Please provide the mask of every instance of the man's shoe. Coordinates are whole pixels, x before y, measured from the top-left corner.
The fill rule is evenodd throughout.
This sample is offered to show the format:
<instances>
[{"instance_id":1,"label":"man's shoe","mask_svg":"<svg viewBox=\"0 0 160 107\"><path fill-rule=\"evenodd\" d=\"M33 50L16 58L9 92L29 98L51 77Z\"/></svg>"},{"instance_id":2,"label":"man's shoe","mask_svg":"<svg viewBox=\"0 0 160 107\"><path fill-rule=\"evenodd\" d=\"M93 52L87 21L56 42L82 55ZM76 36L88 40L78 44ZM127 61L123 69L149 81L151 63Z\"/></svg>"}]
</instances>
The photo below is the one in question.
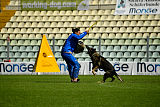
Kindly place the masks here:
<instances>
[{"instance_id":1,"label":"man's shoe","mask_svg":"<svg viewBox=\"0 0 160 107\"><path fill-rule=\"evenodd\" d=\"M77 79L77 81L72 80L70 81L76 83L80 81L80 79Z\"/></svg>"}]
</instances>

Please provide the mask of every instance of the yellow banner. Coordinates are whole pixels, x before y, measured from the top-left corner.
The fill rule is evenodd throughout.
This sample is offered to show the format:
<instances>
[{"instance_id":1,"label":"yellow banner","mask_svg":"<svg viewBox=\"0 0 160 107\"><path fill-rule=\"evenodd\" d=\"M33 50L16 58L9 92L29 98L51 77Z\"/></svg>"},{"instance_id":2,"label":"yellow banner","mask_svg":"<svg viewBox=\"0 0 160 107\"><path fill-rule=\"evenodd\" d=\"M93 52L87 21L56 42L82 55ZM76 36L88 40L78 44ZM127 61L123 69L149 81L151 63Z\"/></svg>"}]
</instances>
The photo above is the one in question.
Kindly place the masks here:
<instances>
[{"instance_id":1,"label":"yellow banner","mask_svg":"<svg viewBox=\"0 0 160 107\"><path fill-rule=\"evenodd\" d=\"M47 39L45 35L43 35L43 36L40 48L38 55L38 56L35 66L35 70L36 68L35 72L60 72L60 70L58 66L54 56L48 43Z\"/></svg>"}]
</instances>

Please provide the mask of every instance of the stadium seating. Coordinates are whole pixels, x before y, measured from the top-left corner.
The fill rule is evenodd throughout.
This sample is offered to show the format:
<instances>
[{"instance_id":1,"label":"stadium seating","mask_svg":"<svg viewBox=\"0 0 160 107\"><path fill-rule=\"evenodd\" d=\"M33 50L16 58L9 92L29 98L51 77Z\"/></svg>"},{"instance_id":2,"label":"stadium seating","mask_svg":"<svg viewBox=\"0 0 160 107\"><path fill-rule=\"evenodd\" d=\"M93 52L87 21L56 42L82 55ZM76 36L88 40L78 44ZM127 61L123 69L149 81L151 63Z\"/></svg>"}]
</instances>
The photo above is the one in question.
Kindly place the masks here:
<instances>
[{"instance_id":1,"label":"stadium seating","mask_svg":"<svg viewBox=\"0 0 160 107\"><path fill-rule=\"evenodd\" d=\"M101 37L101 52L104 57L111 61L125 61L129 62L138 61L146 61L147 41L146 39L148 35L150 37L149 41L150 45L149 50L152 56L149 61L153 62L160 61L159 53L160 47L160 15L114 15L114 10L110 9L93 9L88 10L84 11L75 10L49 11L16 11L13 17L11 17L10 21L6 23L5 27L2 28L0 32L0 53L1 61L6 58L6 38L9 34L11 41L10 43L11 47L11 51L10 56L12 60L10 61L24 61L28 62L31 61L35 61L36 56L39 49L40 44L42 36L42 34L46 34L50 45L51 45L52 49L54 48L57 61L63 61L62 56L61 58L60 52L65 40L72 32L72 28L76 27L80 28L82 33L84 31L96 21L100 20L90 31L89 35L86 36L83 40L84 43L93 47L99 52L99 37ZM94 6L101 5L111 5L116 4L116 0L90 0L90 5ZM88 54L83 53L79 55L75 55L79 61L90 61ZM18 2L13 1L8 5L18 5ZM55 46L53 47L53 37L56 37L54 42Z\"/></svg>"}]
</instances>

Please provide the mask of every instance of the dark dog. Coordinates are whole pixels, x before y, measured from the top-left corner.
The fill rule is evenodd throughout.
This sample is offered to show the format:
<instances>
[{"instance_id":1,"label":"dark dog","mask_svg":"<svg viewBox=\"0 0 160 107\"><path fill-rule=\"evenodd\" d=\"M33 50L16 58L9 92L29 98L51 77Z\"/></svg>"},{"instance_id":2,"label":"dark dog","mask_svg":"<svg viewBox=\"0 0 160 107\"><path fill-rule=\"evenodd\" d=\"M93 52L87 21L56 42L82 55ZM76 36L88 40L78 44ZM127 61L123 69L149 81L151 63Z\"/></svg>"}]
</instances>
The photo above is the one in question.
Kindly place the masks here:
<instances>
[{"instance_id":1,"label":"dark dog","mask_svg":"<svg viewBox=\"0 0 160 107\"><path fill-rule=\"evenodd\" d=\"M116 79L113 77L115 75L122 83L123 80L121 78L116 72L114 68L110 62L109 62L103 57L96 52L96 49L88 47L88 46L85 47L88 49L88 53L91 58L93 65L92 71L93 75L95 75L95 71L96 72L98 68L102 69L107 73L104 74L103 81L101 82L105 82L105 81L108 77L112 78L111 82L112 82Z\"/></svg>"}]
</instances>

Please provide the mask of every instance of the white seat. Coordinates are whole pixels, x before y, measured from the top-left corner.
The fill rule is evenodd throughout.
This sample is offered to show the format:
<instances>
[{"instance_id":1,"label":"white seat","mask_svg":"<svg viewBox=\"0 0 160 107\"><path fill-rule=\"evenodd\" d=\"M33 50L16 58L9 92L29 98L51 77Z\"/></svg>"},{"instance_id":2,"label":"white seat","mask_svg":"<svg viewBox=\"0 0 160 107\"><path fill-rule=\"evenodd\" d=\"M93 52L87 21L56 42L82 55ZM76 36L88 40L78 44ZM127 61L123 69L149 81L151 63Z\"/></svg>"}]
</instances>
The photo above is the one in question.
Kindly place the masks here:
<instances>
[{"instance_id":1,"label":"white seat","mask_svg":"<svg viewBox=\"0 0 160 107\"><path fill-rule=\"evenodd\" d=\"M147 30L147 32L153 32L154 28L153 30L153 27L148 27Z\"/></svg>"},{"instance_id":2,"label":"white seat","mask_svg":"<svg viewBox=\"0 0 160 107\"><path fill-rule=\"evenodd\" d=\"M103 33L101 37L102 38L108 38L109 35L105 33Z\"/></svg>"},{"instance_id":3,"label":"white seat","mask_svg":"<svg viewBox=\"0 0 160 107\"><path fill-rule=\"evenodd\" d=\"M31 16L29 21L35 21L36 19L36 17L35 16Z\"/></svg>"},{"instance_id":4,"label":"white seat","mask_svg":"<svg viewBox=\"0 0 160 107\"><path fill-rule=\"evenodd\" d=\"M112 32L112 28L111 27L107 27L106 30L106 32Z\"/></svg>"},{"instance_id":5,"label":"white seat","mask_svg":"<svg viewBox=\"0 0 160 107\"><path fill-rule=\"evenodd\" d=\"M120 19L123 20L129 19L128 18L128 16L126 15L122 15Z\"/></svg>"},{"instance_id":6,"label":"white seat","mask_svg":"<svg viewBox=\"0 0 160 107\"><path fill-rule=\"evenodd\" d=\"M91 40L91 45L98 45L100 43L96 40Z\"/></svg>"},{"instance_id":7,"label":"white seat","mask_svg":"<svg viewBox=\"0 0 160 107\"><path fill-rule=\"evenodd\" d=\"M110 57L114 57L113 58L117 56L115 52L110 52Z\"/></svg>"},{"instance_id":8,"label":"white seat","mask_svg":"<svg viewBox=\"0 0 160 107\"><path fill-rule=\"evenodd\" d=\"M119 41L118 39L118 44L120 45L124 45L125 41L124 39L120 39Z\"/></svg>"},{"instance_id":9,"label":"white seat","mask_svg":"<svg viewBox=\"0 0 160 107\"><path fill-rule=\"evenodd\" d=\"M120 33L116 33L115 39L116 38L120 38L118 39L122 38L122 34Z\"/></svg>"},{"instance_id":10,"label":"white seat","mask_svg":"<svg viewBox=\"0 0 160 107\"><path fill-rule=\"evenodd\" d=\"M37 45L38 41L37 43L37 40L31 40L31 45L34 45L32 46Z\"/></svg>"},{"instance_id":11,"label":"white seat","mask_svg":"<svg viewBox=\"0 0 160 107\"><path fill-rule=\"evenodd\" d=\"M127 51L128 50L127 46L121 46L121 51Z\"/></svg>"},{"instance_id":12,"label":"white seat","mask_svg":"<svg viewBox=\"0 0 160 107\"><path fill-rule=\"evenodd\" d=\"M24 27L25 25L25 23L23 22L19 22L18 27Z\"/></svg>"},{"instance_id":13,"label":"white seat","mask_svg":"<svg viewBox=\"0 0 160 107\"><path fill-rule=\"evenodd\" d=\"M140 30L140 32L146 32L147 30L147 28L145 27L141 27Z\"/></svg>"},{"instance_id":14,"label":"white seat","mask_svg":"<svg viewBox=\"0 0 160 107\"><path fill-rule=\"evenodd\" d=\"M24 57L23 62L29 62L29 59L25 58Z\"/></svg>"},{"instance_id":15,"label":"white seat","mask_svg":"<svg viewBox=\"0 0 160 107\"><path fill-rule=\"evenodd\" d=\"M111 21L109 25L110 26L116 26L117 22L115 21Z\"/></svg>"},{"instance_id":16,"label":"white seat","mask_svg":"<svg viewBox=\"0 0 160 107\"><path fill-rule=\"evenodd\" d=\"M154 39L153 42L153 44L158 44L156 45L160 44L160 39Z\"/></svg>"},{"instance_id":17,"label":"white seat","mask_svg":"<svg viewBox=\"0 0 160 107\"><path fill-rule=\"evenodd\" d=\"M18 40L17 46L18 45L20 46L24 44L24 40L22 39L23 40Z\"/></svg>"},{"instance_id":18,"label":"white seat","mask_svg":"<svg viewBox=\"0 0 160 107\"><path fill-rule=\"evenodd\" d=\"M102 18L99 16L95 16L93 20L97 21L98 20Z\"/></svg>"},{"instance_id":19,"label":"white seat","mask_svg":"<svg viewBox=\"0 0 160 107\"><path fill-rule=\"evenodd\" d=\"M86 20L91 21L95 18L92 16L88 16L88 19Z\"/></svg>"},{"instance_id":20,"label":"white seat","mask_svg":"<svg viewBox=\"0 0 160 107\"><path fill-rule=\"evenodd\" d=\"M28 56L27 53L28 52L22 52L21 57L25 58L26 57Z\"/></svg>"},{"instance_id":21,"label":"white seat","mask_svg":"<svg viewBox=\"0 0 160 107\"><path fill-rule=\"evenodd\" d=\"M151 21L151 26L157 26L159 21Z\"/></svg>"},{"instance_id":22,"label":"white seat","mask_svg":"<svg viewBox=\"0 0 160 107\"><path fill-rule=\"evenodd\" d=\"M22 14L20 10L19 12L18 9L15 13L15 16L20 16Z\"/></svg>"},{"instance_id":23,"label":"white seat","mask_svg":"<svg viewBox=\"0 0 160 107\"><path fill-rule=\"evenodd\" d=\"M55 39L61 39L62 38L61 34L56 34L55 37Z\"/></svg>"},{"instance_id":24,"label":"white seat","mask_svg":"<svg viewBox=\"0 0 160 107\"><path fill-rule=\"evenodd\" d=\"M76 27L82 27L83 26L83 22L78 22L76 25Z\"/></svg>"},{"instance_id":25,"label":"white seat","mask_svg":"<svg viewBox=\"0 0 160 107\"><path fill-rule=\"evenodd\" d=\"M44 27L50 27L50 22L45 22L44 25Z\"/></svg>"},{"instance_id":26,"label":"white seat","mask_svg":"<svg viewBox=\"0 0 160 107\"><path fill-rule=\"evenodd\" d=\"M130 26L131 22L130 24L130 21L124 21L124 26Z\"/></svg>"},{"instance_id":27,"label":"white seat","mask_svg":"<svg viewBox=\"0 0 160 107\"><path fill-rule=\"evenodd\" d=\"M113 32L119 32L119 28L118 27L114 27L113 30Z\"/></svg>"},{"instance_id":28,"label":"white seat","mask_svg":"<svg viewBox=\"0 0 160 107\"><path fill-rule=\"evenodd\" d=\"M74 16L69 16L68 19L68 21L73 21L74 20Z\"/></svg>"},{"instance_id":29,"label":"white seat","mask_svg":"<svg viewBox=\"0 0 160 107\"><path fill-rule=\"evenodd\" d=\"M13 28L9 28L5 33L7 32L8 33L13 33L14 31L14 29Z\"/></svg>"},{"instance_id":30,"label":"white seat","mask_svg":"<svg viewBox=\"0 0 160 107\"><path fill-rule=\"evenodd\" d=\"M143 20L147 20L148 19L148 15L141 15L141 19Z\"/></svg>"},{"instance_id":31,"label":"white seat","mask_svg":"<svg viewBox=\"0 0 160 107\"><path fill-rule=\"evenodd\" d=\"M118 42L118 40L117 39L113 39L111 43L112 45L116 45Z\"/></svg>"},{"instance_id":32,"label":"white seat","mask_svg":"<svg viewBox=\"0 0 160 107\"><path fill-rule=\"evenodd\" d=\"M26 47L24 46L20 46L20 50L23 51L27 50L26 49Z\"/></svg>"},{"instance_id":33,"label":"white seat","mask_svg":"<svg viewBox=\"0 0 160 107\"><path fill-rule=\"evenodd\" d=\"M15 34L10 34L10 39L15 39L16 38Z\"/></svg>"},{"instance_id":34,"label":"white seat","mask_svg":"<svg viewBox=\"0 0 160 107\"><path fill-rule=\"evenodd\" d=\"M19 52L15 52L14 58L15 57L20 57L21 55L21 53Z\"/></svg>"},{"instance_id":35,"label":"white seat","mask_svg":"<svg viewBox=\"0 0 160 107\"><path fill-rule=\"evenodd\" d=\"M119 59L117 58L113 58L113 61L116 61L114 62L118 61L119 63Z\"/></svg>"},{"instance_id":36,"label":"white seat","mask_svg":"<svg viewBox=\"0 0 160 107\"><path fill-rule=\"evenodd\" d=\"M18 58L17 60L16 58L16 62L22 62L22 59Z\"/></svg>"},{"instance_id":37,"label":"white seat","mask_svg":"<svg viewBox=\"0 0 160 107\"><path fill-rule=\"evenodd\" d=\"M34 28L34 32L33 30L34 33L39 33L40 31L40 29L38 28Z\"/></svg>"},{"instance_id":38,"label":"white seat","mask_svg":"<svg viewBox=\"0 0 160 107\"><path fill-rule=\"evenodd\" d=\"M101 19L99 19L103 21L107 19L107 16L101 16Z\"/></svg>"},{"instance_id":39,"label":"white seat","mask_svg":"<svg viewBox=\"0 0 160 107\"><path fill-rule=\"evenodd\" d=\"M154 60L156 59L149 59L149 62L158 62Z\"/></svg>"},{"instance_id":40,"label":"white seat","mask_svg":"<svg viewBox=\"0 0 160 107\"><path fill-rule=\"evenodd\" d=\"M121 19L121 16L119 15L115 15L113 20L117 20Z\"/></svg>"},{"instance_id":41,"label":"white seat","mask_svg":"<svg viewBox=\"0 0 160 107\"><path fill-rule=\"evenodd\" d=\"M47 28L46 34L47 33L52 33L53 29L51 28Z\"/></svg>"},{"instance_id":42,"label":"white seat","mask_svg":"<svg viewBox=\"0 0 160 107\"><path fill-rule=\"evenodd\" d=\"M43 17L41 16L37 16L36 19L36 21L42 21L43 19Z\"/></svg>"},{"instance_id":43,"label":"white seat","mask_svg":"<svg viewBox=\"0 0 160 107\"><path fill-rule=\"evenodd\" d=\"M45 34L47 30L45 29L47 28L41 28L40 30L40 34L41 33Z\"/></svg>"},{"instance_id":44,"label":"white seat","mask_svg":"<svg viewBox=\"0 0 160 107\"><path fill-rule=\"evenodd\" d=\"M159 32L160 31L160 27L154 27L154 32Z\"/></svg>"},{"instance_id":45,"label":"white seat","mask_svg":"<svg viewBox=\"0 0 160 107\"><path fill-rule=\"evenodd\" d=\"M113 46L107 46L107 51L113 51L114 50Z\"/></svg>"},{"instance_id":46,"label":"white seat","mask_svg":"<svg viewBox=\"0 0 160 107\"><path fill-rule=\"evenodd\" d=\"M47 13L47 11L41 11L40 14L42 16L46 15Z\"/></svg>"},{"instance_id":47,"label":"white seat","mask_svg":"<svg viewBox=\"0 0 160 107\"><path fill-rule=\"evenodd\" d=\"M127 28L126 32L130 32L129 33L133 31L133 28L131 27L127 27Z\"/></svg>"},{"instance_id":48,"label":"white seat","mask_svg":"<svg viewBox=\"0 0 160 107\"><path fill-rule=\"evenodd\" d=\"M139 52L138 55L138 57L144 57L145 56L144 52Z\"/></svg>"},{"instance_id":49,"label":"white seat","mask_svg":"<svg viewBox=\"0 0 160 107\"><path fill-rule=\"evenodd\" d=\"M61 13L58 11L54 11L53 15L54 14L55 15L59 15Z\"/></svg>"},{"instance_id":50,"label":"white seat","mask_svg":"<svg viewBox=\"0 0 160 107\"><path fill-rule=\"evenodd\" d=\"M124 52L124 57L129 58L131 56L130 53L131 52Z\"/></svg>"},{"instance_id":51,"label":"white seat","mask_svg":"<svg viewBox=\"0 0 160 107\"><path fill-rule=\"evenodd\" d=\"M151 14L149 16L148 14L148 19L154 19L155 17L155 15Z\"/></svg>"},{"instance_id":52,"label":"white seat","mask_svg":"<svg viewBox=\"0 0 160 107\"><path fill-rule=\"evenodd\" d=\"M120 61L121 62L125 62L128 61L124 58L121 58Z\"/></svg>"},{"instance_id":53,"label":"white seat","mask_svg":"<svg viewBox=\"0 0 160 107\"><path fill-rule=\"evenodd\" d=\"M133 45L137 45L139 42L139 40L137 39L133 39L132 42Z\"/></svg>"},{"instance_id":54,"label":"white seat","mask_svg":"<svg viewBox=\"0 0 160 107\"><path fill-rule=\"evenodd\" d=\"M70 27L76 27L76 22L71 22Z\"/></svg>"},{"instance_id":55,"label":"white seat","mask_svg":"<svg viewBox=\"0 0 160 107\"><path fill-rule=\"evenodd\" d=\"M15 28L13 32L15 33L19 33L20 32L20 28Z\"/></svg>"},{"instance_id":56,"label":"white seat","mask_svg":"<svg viewBox=\"0 0 160 107\"><path fill-rule=\"evenodd\" d=\"M34 11L34 15L36 16L40 16L40 13L42 12L38 11Z\"/></svg>"},{"instance_id":57,"label":"white seat","mask_svg":"<svg viewBox=\"0 0 160 107\"><path fill-rule=\"evenodd\" d=\"M158 58L157 57L156 62L160 62L160 58Z\"/></svg>"},{"instance_id":58,"label":"white seat","mask_svg":"<svg viewBox=\"0 0 160 107\"><path fill-rule=\"evenodd\" d=\"M67 10L66 13L66 15L71 15L72 13L72 11L71 10Z\"/></svg>"},{"instance_id":59,"label":"white seat","mask_svg":"<svg viewBox=\"0 0 160 107\"><path fill-rule=\"evenodd\" d=\"M64 27L66 27L70 26L70 22L64 22Z\"/></svg>"},{"instance_id":60,"label":"white seat","mask_svg":"<svg viewBox=\"0 0 160 107\"><path fill-rule=\"evenodd\" d=\"M134 46L128 46L128 51L134 51L134 49L135 51Z\"/></svg>"},{"instance_id":61,"label":"white seat","mask_svg":"<svg viewBox=\"0 0 160 107\"><path fill-rule=\"evenodd\" d=\"M33 29L32 28L28 28L26 33L32 33L33 31Z\"/></svg>"},{"instance_id":62,"label":"white seat","mask_svg":"<svg viewBox=\"0 0 160 107\"><path fill-rule=\"evenodd\" d=\"M11 40L10 44L13 45L17 45L17 40ZM3 44L3 43L2 42L2 44Z\"/></svg>"},{"instance_id":63,"label":"white seat","mask_svg":"<svg viewBox=\"0 0 160 107\"><path fill-rule=\"evenodd\" d=\"M7 28L2 28L1 31L1 33L6 33L7 32Z\"/></svg>"},{"instance_id":64,"label":"white seat","mask_svg":"<svg viewBox=\"0 0 160 107\"><path fill-rule=\"evenodd\" d=\"M12 23L11 22L7 22L5 27L11 27L12 25Z\"/></svg>"},{"instance_id":65,"label":"white seat","mask_svg":"<svg viewBox=\"0 0 160 107\"><path fill-rule=\"evenodd\" d=\"M81 21L85 21L85 23L87 18L88 20L88 17L86 16L82 16L81 19Z\"/></svg>"},{"instance_id":66,"label":"white seat","mask_svg":"<svg viewBox=\"0 0 160 107\"><path fill-rule=\"evenodd\" d=\"M156 14L155 17L155 19L160 19L160 14Z\"/></svg>"},{"instance_id":67,"label":"white seat","mask_svg":"<svg viewBox=\"0 0 160 107\"><path fill-rule=\"evenodd\" d=\"M54 16L50 16L48 20L50 21L54 21L55 19L55 17Z\"/></svg>"},{"instance_id":68,"label":"white seat","mask_svg":"<svg viewBox=\"0 0 160 107\"><path fill-rule=\"evenodd\" d=\"M140 39L139 42L140 45L144 45L147 44L146 40L144 39Z\"/></svg>"},{"instance_id":69,"label":"white seat","mask_svg":"<svg viewBox=\"0 0 160 107\"><path fill-rule=\"evenodd\" d=\"M123 21L118 21L116 26L123 26Z\"/></svg>"},{"instance_id":70,"label":"white seat","mask_svg":"<svg viewBox=\"0 0 160 107\"><path fill-rule=\"evenodd\" d=\"M24 45L30 45L30 40L25 40L24 43Z\"/></svg>"},{"instance_id":71,"label":"white seat","mask_svg":"<svg viewBox=\"0 0 160 107\"><path fill-rule=\"evenodd\" d=\"M117 52L117 57L120 57L120 59L123 55L123 53L121 52Z\"/></svg>"},{"instance_id":72,"label":"white seat","mask_svg":"<svg viewBox=\"0 0 160 107\"><path fill-rule=\"evenodd\" d=\"M17 17L16 16L12 16L10 20L11 21L16 21L17 19Z\"/></svg>"},{"instance_id":73,"label":"white seat","mask_svg":"<svg viewBox=\"0 0 160 107\"><path fill-rule=\"evenodd\" d=\"M134 27L132 32L139 32L140 28L139 30L139 27Z\"/></svg>"},{"instance_id":74,"label":"white seat","mask_svg":"<svg viewBox=\"0 0 160 107\"><path fill-rule=\"evenodd\" d=\"M67 28L66 33L72 33L72 28Z\"/></svg>"},{"instance_id":75,"label":"white seat","mask_svg":"<svg viewBox=\"0 0 160 107\"><path fill-rule=\"evenodd\" d=\"M35 56L33 52L29 52L28 55L28 57L33 58Z\"/></svg>"},{"instance_id":76,"label":"white seat","mask_svg":"<svg viewBox=\"0 0 160 107\"><path fill-rule=\"evenodd\" d=\"M116 51L120 50L120 46L114 46L114 50Z\"/></svg>"},{"instance_id":77,"label":"white seat","mask_svg":"<svg viewBox=\"0 0 160 107\"><path fill-rule=\"evenodd\" d=\"M141 46L135 46L135 51L141 51L141 49L142 51Z\"/></svg>"},{"instance_id":78,"label":"white seat","mask_svg":"<svg viewBox=\"0 0 160 107\"><path fill-rule=\"evenodd\" d=\"M21 14L23 16L27 16L28 12L26 11L22 11Z\"/></svg>"},{"instance_id":79,"label":"white seat","mask_svg":"<svg viewBox=\"0 0 160 107\"><path fill-rule=\"evenodd\" d=\"M29 16L33 16L35 12L36 11L28 11L27 15Z\"/></svg>"},{"instance_id":80,"label":"white seat","mask_svg":"<svg viewBox=\"0 0 160 107\"><path fill-rule=\"evenodd\" d=\"M120 27L120 32L126 32L126 28L124 27Z\"/></svg>"},{"instance_id":81,"label":"white seat","mask_svg":"<svg viewBox=\"0 0 160 107\"><path fill-rule=\"evenodd\" d=\"M31 27L32 24L30 22L26 22L25 27Z\"/></svg>"},{"instance_id":82,"label":"white seat","mask_svg":"<svg viewBox=\"0 0 160 107\"><path fill-rule=\"evenodd\" d=\"M103 10L99 10L98 13L98 15L103 15L105 11ZM103 0L99 1L101 2Z\"/></svg>"},{"instance_id":83,"label":"white seat","mask_svg":"<svg viewBox=\"0 0 160 107\"><path fill-rule=\"evenodd\" d=\"M80 21L81 20L81 16L75 16L74 19L74 21Z\"/></svg>"},{"instance_id":84,"label":"white seat","mask_svg":"<svg viewBox=\"0 0 160 107\"><path fill-rule=\"evenodd\" d=\"M105 40L104 45L110 45L111 44L111 40Z\"/></svg>"}]
</instances>

